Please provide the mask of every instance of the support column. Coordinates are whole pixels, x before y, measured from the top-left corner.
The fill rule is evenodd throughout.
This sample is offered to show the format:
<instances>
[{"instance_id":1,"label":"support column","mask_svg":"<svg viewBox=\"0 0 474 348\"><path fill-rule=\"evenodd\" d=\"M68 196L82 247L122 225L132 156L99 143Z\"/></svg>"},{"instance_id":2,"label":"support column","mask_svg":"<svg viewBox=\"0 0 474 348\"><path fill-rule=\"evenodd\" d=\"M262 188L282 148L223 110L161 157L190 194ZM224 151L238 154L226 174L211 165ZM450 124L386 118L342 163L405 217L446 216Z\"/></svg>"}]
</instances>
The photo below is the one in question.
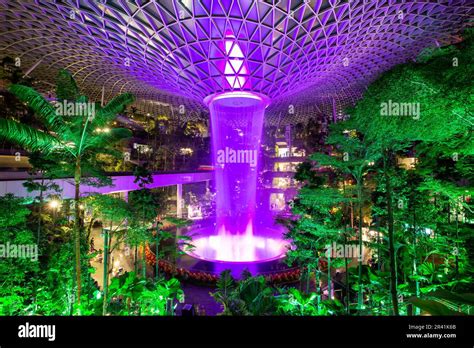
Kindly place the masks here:
<instances>
[{"instance_id":1,"label":"support column","mask_svg":"<svg viewBox=\"0 0 474 348\"><path fill-rule=\"evenodd\" d=\"M130 202L129 201L129 191L123 191L123 198L126 203ZM128 219L125 219L124 225L127 226L128 226Z\"/></svg>"},{"instance_id":2,"label":"support column","mask_svg":"<svg viewBox=\"0 0 474 348\"><path fill-rule=\"evenodd\" d=\"M182 184L177 184L177 195L176 193L177 201L177 216L178 218L182 218Z\"/></svg>"},{"instance_id":3,"label":"support column","mask_svg":"<svg viewBox=\"0 0 474 348\"><path fill-rule=\"evenodd\" d=\"M24 73L23 78L27 77L43 60L43 58L42 58L38 60L33 66L29 68L25 74Z\"/></svg>"}]
</instances>

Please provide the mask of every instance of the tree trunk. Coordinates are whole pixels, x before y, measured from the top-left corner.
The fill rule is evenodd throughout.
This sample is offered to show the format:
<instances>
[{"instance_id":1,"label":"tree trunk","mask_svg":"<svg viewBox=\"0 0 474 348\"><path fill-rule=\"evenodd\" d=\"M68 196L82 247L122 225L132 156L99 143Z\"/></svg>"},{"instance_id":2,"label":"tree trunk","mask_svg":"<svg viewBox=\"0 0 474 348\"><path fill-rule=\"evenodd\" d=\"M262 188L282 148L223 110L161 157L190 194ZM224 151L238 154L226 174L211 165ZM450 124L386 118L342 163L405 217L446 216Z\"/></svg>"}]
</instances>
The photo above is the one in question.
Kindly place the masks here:
<instances>
[{"instance_id":1,"label":"tree trunk","mask_svg":"<svg viewBox=\"0 0 474 348\"><path fill-rule=\"evenodd\" d=\"M311 273L309 269L310 268L308 268L306 276L306 282L305 293L309 295L310 289Z\"/></svg>"},{"instance_id":2,"label":"tree trunk","mask_svg":"<svg viewBox=\"0 0 474 348\"><path fill-rule=\"evenodd\" d=\"M77 296L76 301L78 305L80 305L81 295L81 252L80 248L81 244L80 237L81 239L80 232L81 228L80 217L80 190L81 168L81 160L79 155L76 160L75 175L74 177L75 181L75 222L74 231L75 247L76 281L77 290L76 295Z\"/></svg>"},{"instance_id":3,"label":"tree trunk","mask_svg":"<svg viewBox=\"0 0 474 348\"><path fill-rule=\"evenodd\" d=\"M142 257L142 276L145 280L146 278L146 247L146 243L143 244Z\"/></svg>"},{"instance_id":4,"label":"tree trunk","mask_svg":"<svg viewBox=\"0 0 474 348\"><path fill-rule=\"evenodd\" d=\"M107 311L107 307L108 285L108 273L109 243L109 231L105 228L104 230L103 228L104 240L103 261L103 315L105 316Z\"/></svg>"},{"instance_id":5,"label":"tree trunk","mask_svg":"<svg viewBox=\"0 0 474 348\"><path fill-rule=\"evenodd\" d=\"M300 278L299 287L301 292L304 292L305 276L305 266L301 266L300 269Z\"/></svg>"},{"instance_id":6,"label":"tree trunk","mask_svg":"<svg viewBox=\"0 0 474 348\"><path fill-rule=\"evenodd\" d=\"M417 276L417 253L416 238L417 232L416 215L416 211L414 207L413 209L413 228L414 232L413 237L414 257L413 262L413 274L416 278ZM416 279L415 282L416 296L419 297L420 295L420 288L418 279ZM417 307L415 307L415 315L419 315L421 310Z\"/></svg>"},{"instance_id":7,"label":"tree trunk","mask_svg":"<svg viewBox=\"0 0 474 348\"><path fill-rule=\"evenodd\" d=\"M345 300L346 309L346 313L349 314L350 312L350 292L349 275L348 262L347 257L344 258L345 264L345 287L346 297L345 295L346 301ZM347 236L345 236L344 248L347 244Z\"/></svg>"},{"instance_id":8,"label":"tree trunk","mask_svg":"<svg viewBox=\"0 0 474 348\"><path fill-rule=\"evenodd\" d=\"M390 154L387 150L384 157L384 176L386 187L387 208L389 244L390 266L390 289L392 301L393 309L393 314L398 317L399 313L398 306L397 287L397 276L396 261L394 243L394 220L392 202L392 191L389 174L388 173L388 166L387 162Z\"/></svg>"},{"instance_id":9,"label":"tree trunk","mask_svg":"<svg viewBox=\"0 0 474 348\"><path fill-rule=\"evenodd\" d=\"M138 245L135 246L134 257L134 271L136 275L138 272Z\"/></svg>"},{"instance_id":10,"label":"tree trunk","mask_svg":"<svg viewBox=\"0 0 474 348\"><path fill-rule=\"evenodd\" d=\"M377 226L376 224L377 232L377 257L378 255L377 264L377 268L378 272L381 272L382 261L381 258L381 248L380 250L381 245L380 228L380 219L377 215ZM382 305L380 301L379 302L379 309L381 312L382 308Z\"/></svg>"},{"instance_id":11,"label":"tree trunk","mask_svg":"<svg viewBox=\"0 0 474 348\"><path fill-rule=\"evenodd\" d=\"M327 274L328 280L327 278L328 295L328 299L330 300L332 299L331 292L332 291L331 284L332 280L331 275L331 253L329 253L328 260L328 269Z\"/></svg>"},{"instance_id":12,"label":"tree trunk","mask_svg":"<svg viewBox=\"0 0 474 348\"><path fill-rule=\"evenodd\" d=\"M156 242L155 251L155 273L156 281L160 280L159 279L160 274L159 273L159 235L159 229L157 226L156 235L156 239L155 244Z\"/></svg>"},{"instance_id":13,"label":"tree trunk","mask_svg":"<svg viewBox=\"0 0 474 348\"><path fill-rule=\"evenodd\" d=\"M317 298L318 308L322 298L322 286L320 285L320 281L319 262L319 257L316 261L315 276L316 285L315 283L316 288Z\"/></svg>"},{"instance_id":14,"label":"tree trunk","mask_svg":"<svg viewBox=\"0 0 474 348\"><path fill-rule=\"evenodd\" d=\"M350 288L349 281L348 264L347 255L345 255L345 279L346 301L346 311L348 315L350 312ZM344 226L344 248L347 244L347 220L346 222L347 214L347 207L348 206L344 205L344 216L343 220ZM345 179L343 176L343 188L344 196L346 195L345 186Z\"/></svg>"},{"instance_id":15,"label":"tree trunk","mask_svg":"<svg viewBox=\"0 0 474 348\"><path fill-rule=\"evenodd\" d=\"M39 200L38 215L37 234L37 244L39 247L40 242L41 226L41 220L43 200L44 184L44 178L42 178L41 182Z\"/></svg>"},{"instance_id":16,"label":"tree trunk","mask_svg":"<svg viewBox=\"0 0 474 348\"><path fill-rule=\"evenodd\" d=\"M456 221L456 240L455 244L456 246L455 251L456 249L455 256L455 271L456 279L460 278L459 277L459 242L458 244L459 236L459 214L457 206L455 211Z\"/></svg>"},{"instance_id":17,"label":"tree trunk","mask_svg":"<svg viewBox=\"0 0 474 348\"><path fill-rule=\"evenodd\" d=\"M90 239L91 231L93 226L94 220L92 216L91 217L91 221L90 219L89 225L87 229L87 233L86 242L89 243Z\"/></svg>"},{"instance_id":18,"label":"tree trunk","mask_svg":"<svg viewBox=\"0 0 474 348\"><path fill-rule=\"evenodd\" d=\"M363 247L362 238L363 218L362 207L363 203L362 192L362 177L357 182L357 193L359 205L359 219L358 223L359 235L359 253L358 260L359 258L358 273L359 282L358 297L358 309L361 309L363 305L363 300L362 277L362 267Z\"/></svg>"}]
</instances>

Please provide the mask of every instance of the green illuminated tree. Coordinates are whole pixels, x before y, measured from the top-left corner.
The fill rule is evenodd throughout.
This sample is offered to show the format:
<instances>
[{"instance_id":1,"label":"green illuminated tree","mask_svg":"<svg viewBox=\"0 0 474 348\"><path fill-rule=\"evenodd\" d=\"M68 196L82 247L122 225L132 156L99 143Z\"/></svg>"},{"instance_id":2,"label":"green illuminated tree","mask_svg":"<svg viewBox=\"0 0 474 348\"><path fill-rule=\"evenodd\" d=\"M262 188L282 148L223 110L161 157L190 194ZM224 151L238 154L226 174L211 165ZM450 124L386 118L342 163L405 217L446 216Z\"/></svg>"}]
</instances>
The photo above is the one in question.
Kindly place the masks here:
<instances>
[{"instance_id":1,"label":"green illuminated tree","mask_svg":"<svg viewBox=\"0 0 474 348\"><path fill-rule=\"evenodd\" d=\"M294 178L305 183L292 203L292 212L296 217L292 219L279 221L289 228L284 238L291 240L294 247L287 251L287 262L291 264L295 263L302 268L302 275L306 274L306 293L309 292L310 273L314 271L316 276L318 302L322 299L319 287L321 276L319 265L322 254L333 241L343 242L342 223L342 204L348 201L339 190L329 187L322 176L316 175L311 169L312 165L307 162L299 166ZM328 290L330 290L330 276L328 277ZM330 270L330 263L327 268L329 276Z\"/></svg>"},{"instance_id":2,"label":"green illuminated tree","mask_svg":"<svg viewBox=\"0 0 474 348\"><path fill-rule=\"evenodd\" d=\"M69 106L62 110L48 101L38 92L32 88L21 85L11 85L8 90L35 112L35 117L43 124L43 129L39 129L8 119L0 119L0 137L29 151L38 151L49 157L56 158L60 164L64 176L73 176L75 188L75 226L74 230L75 238L75 254L77 293L76 301L80 305L81 295L81 255L82 223L80 207L81 183L85 181L85 177L100 177L105 178L100 171L100 164L96 159L98 154L118 154L112 149L113 145L131 136L130 130L122 128L110 128L111 123L123 109L135 99L131 94L123 94L116 97L103 107L95 103L89 103L87 97L80 95L74 80L69 72L62 70L58 74L56 95L58 103Z\"/></svg>"},{"instance_id":3,"label":"green illuminated tree","mask_svg":"<svg viewBox=\"0 0 474 348\"><path fill-rule=\"evenodd\" d=\"M156 220L158 213L158 208L161 202L157 201L151 190L145 187L153 182L153 178L150 171L143 167L139 166L134 169L135 181L141 189L129 192L129 202L131 211L133 217L130 226L131 231L129 240L131 244L135 246L135 269L137 269L137 250L138 246L142 246L142 257L141 268L142 272L141 276L146 279L146 258L145 249L148 242L152 241L152 228Z\"/></svg>"},{"instance_id":4,"label":"green illuminated tree","mask_svg":"<svg viewBox=\"0 0 474 348\"><path fill-rule=\"evenodd\" d=\"M333 125L329 136L325 143L332 145L337 152L333 155L328 155L321 153L312 154L311 158L317 162L318 166L329 166L333 171L341 173L343 182L348 174L355 182L358 211L358 227L359 259L359 269L358 278L362 279L362 266L363 244L362 238L363 220L363 208L367 201L366 195L364 191L365 177L370 170L373 170L373 164L381 157L377 149L371 144L365 141L363 135L352 129L350 122L344 122ZM358 308L361 309L363 302L363 287L359 283L358 290ZM344 194L347 189L343 183L343 185ZM346 276L349 274L346 269Z\"/></svg>"},{"instance_id":5,"label":"green illuminated tree","mask_svg":"<svg viewBox=\"0 0 474 348\"><path fill-rule=\"evenodd\" d=\"M28 299L34 295L35 291L30 280L38 276L39 267L38 254L27 257L17 257L17 246L29 245L33 247L35 245L35 239L32 232L27 227L27 218L31 213L25 204L23 199L14 197L13 195L7 195L0 198L0 256L1 260L0 265L0 315L24 315L28 313L25 307ZM30 251L35 252L32 247Z\"/></svg>"},{"instance_id":6,"label":"green illuminated tree","mask_svg":"<svg viewBox=\"0 0 474 348\"><path fill-rule=\"evenodd\" d=\"M40 153L34 152L29 155L28 161L33 166L29 172L32 174L40 174L41 178L40 181L32 179L28 179L23 185L29 192L38 192L38 196L34 199L37 206L36 214L37 224L37 243L39 246L40 242L43 214L44 196L45 192L54 192L59 194L61 192L61 188L52 180L57 177L55 171L59 164L55 160L43 157Z\"/></svg>"},{"instance_id":7,"label":"green illuminated tree","mask_svg":"<svg viewBox=\"0 0 474 348\"><path fill-rule=\"evenodd\" d=\"M464 154L472 153L472 140L469 146L465 141L472 135L472 82L469 77L473 75L472 53L472 31L467 33L465 42L458 46L440 49L422 58L419 62L401 65L384 74L376 81L369 86L364 96L350 112L353 128L363 133L366 140L378 147L383 159L379 171L383 178L381 190L385 193L387 234L388 232L391 278L391 292L394 314L398 314L397 284L395 239L394 186L396 167L396 155L406 150L441 143L447 146L455 144L465 150ZM399 105L409 103L414 109L411 113L402 115L396 114L388 115L382 111L390 102ZM433 166L428 171L437 171Z\"/></svg>"},{"instance_id":8,"label":"green illuminated tree","mask_svg":"<svg viewBox=\"0 0 474 348\"><path fill-rule=\"evenodd\" d=\"M91 206L94 214L102 221L102 232L104 240L103 261L103 315L107 314L108 293L109 277L111 270L110 263L109 261L113 252L123 243L126 238L126 222L131 216L127 202L119 198L108 195L95 195L93 196L89 196L86 201L88 206Z\"/></svg>"},{"instance_id":9,"label":"green illuminated tree","mask_svg":"<svg viewBox=\"0 0 474 348\"><path fill-rule=\"evenodd\" d=\"M217 285L217 290L210 295L219 303L222 304L224 309L221 315L240 316L248 316L271 315L275 313L277 309L277 302L274 293L274 289L267 285L263 276L254 277L246 276L238 282L233 278L229 270L221 272Z\"/></svg>"}]
</instances>

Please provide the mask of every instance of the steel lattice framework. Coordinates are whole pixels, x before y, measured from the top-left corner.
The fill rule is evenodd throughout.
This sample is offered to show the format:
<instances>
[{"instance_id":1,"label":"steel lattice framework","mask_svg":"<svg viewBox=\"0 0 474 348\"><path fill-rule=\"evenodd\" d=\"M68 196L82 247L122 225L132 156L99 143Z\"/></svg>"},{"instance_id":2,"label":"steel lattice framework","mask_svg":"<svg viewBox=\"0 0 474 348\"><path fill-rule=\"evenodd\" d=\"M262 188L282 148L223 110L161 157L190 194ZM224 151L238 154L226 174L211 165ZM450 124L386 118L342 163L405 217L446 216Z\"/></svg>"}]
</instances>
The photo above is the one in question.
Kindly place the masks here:
<instances>
[{"instance_id":1,"label":"steel lattice framework","mask_svg":"<svg viewBox=\"0 0 474 348\"><path fill-rule=\"evenodd\" d=\"M458 41L460 31L469 24L473 11L472 1L462 0L414 1L373 0L331 1L313 0L309 1L191 0L113 0L18 1L0 0L1 17L0 56L19 57L24 67L34 67L31 75L43 81L45 90L53 83L56 69L66 68L72 72L81 87L91 98L99 98L104 88L106 100L120 92L130 91L140 99L139 106L148 110L185 105L196 112L204 110L202 99L215 91L250 90L264 94L273 100L268 112L270 119L295 122L311 115L324 115L353 102L360 97L365 87L383 71L417 56L424 48ZM296 113L288 114L289 104L295 105Z\"/></svg>"}]
</instances>

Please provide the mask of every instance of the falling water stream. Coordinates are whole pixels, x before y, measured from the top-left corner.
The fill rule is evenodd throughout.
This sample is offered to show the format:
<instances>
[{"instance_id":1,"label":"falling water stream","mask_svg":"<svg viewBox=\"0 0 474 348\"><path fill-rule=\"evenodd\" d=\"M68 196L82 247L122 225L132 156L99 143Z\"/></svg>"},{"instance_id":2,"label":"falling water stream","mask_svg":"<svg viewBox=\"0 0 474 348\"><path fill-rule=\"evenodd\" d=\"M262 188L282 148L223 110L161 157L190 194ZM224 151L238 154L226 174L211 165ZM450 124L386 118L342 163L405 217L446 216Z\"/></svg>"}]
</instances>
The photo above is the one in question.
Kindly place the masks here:
<instances>
[{"instance_id":1,"label":"falling water stream","mask_svg":"<svg viewBox=\"0 0 474 348\"><path fill-rule=\"evenodd\" d=\"M246 92L233 92L213 96L208 103L210 109L212 133L212 154L215 171L216 205L216 219L215 226L197 231L197 235L193 240L194 249L192 255L208 260L235 262L247 262L267 260L279 257L284 253L285 244L281 237L281 231L272 229L273 220L262 225L260 218L257 224L256 215L258 211L256 199L257 181L264 115L267 102L265 98L255 94Z\"/></svg>"}]
</instances>

